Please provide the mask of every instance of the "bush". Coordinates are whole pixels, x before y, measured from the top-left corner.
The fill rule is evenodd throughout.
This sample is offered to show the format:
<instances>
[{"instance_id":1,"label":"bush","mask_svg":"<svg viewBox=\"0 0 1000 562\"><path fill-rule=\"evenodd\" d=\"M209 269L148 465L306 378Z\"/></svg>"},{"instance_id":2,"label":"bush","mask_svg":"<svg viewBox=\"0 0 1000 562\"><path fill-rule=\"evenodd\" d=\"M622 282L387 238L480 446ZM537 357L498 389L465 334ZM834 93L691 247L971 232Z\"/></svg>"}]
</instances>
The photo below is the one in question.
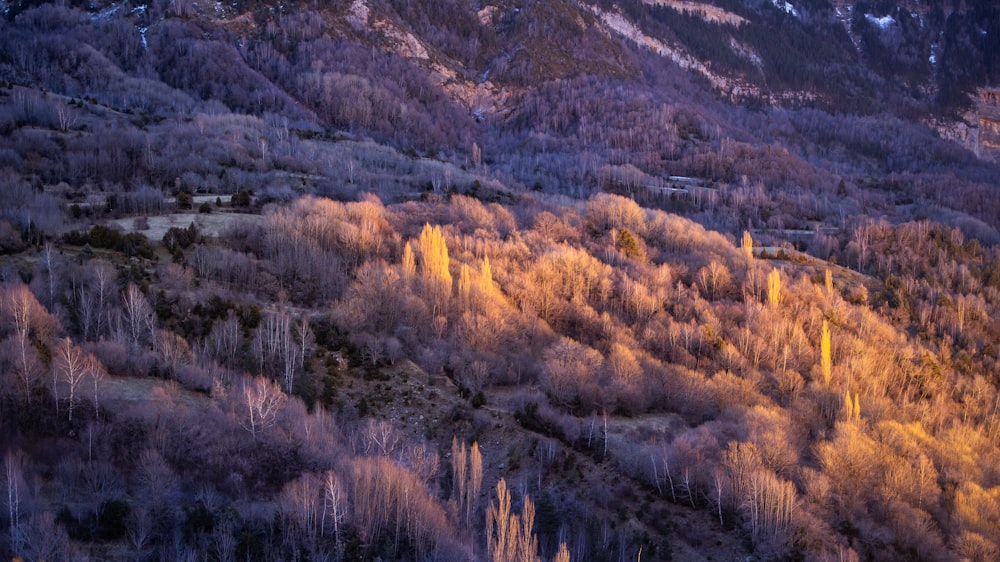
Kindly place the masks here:
<instances>
[{"instance_id":1,"label":"bush","mask_svg":"<svg viewBox=\"0 0 1000 562\"><path fill-rule=\"evenodd\" d=\"M131 233L125 234L113 228L101 225L96 225L88 231L84 232L77 231L66 234L63 239L67 244L114 250L123 253L129 257L140 257L146 259L155 259L154 247L146 237L139 233Z\"/></svg>"},{"instance_id":2,"label":"bush","mask_svg":"<svg viewBox=\"0 0 1000 562\"><path fill-rule=\"evenodd\" d=\"M231 205L234 207L248 207L251 203L251 192L245 190L241 190L233 194L231 200Z\"/></svg>"}]
</instances>

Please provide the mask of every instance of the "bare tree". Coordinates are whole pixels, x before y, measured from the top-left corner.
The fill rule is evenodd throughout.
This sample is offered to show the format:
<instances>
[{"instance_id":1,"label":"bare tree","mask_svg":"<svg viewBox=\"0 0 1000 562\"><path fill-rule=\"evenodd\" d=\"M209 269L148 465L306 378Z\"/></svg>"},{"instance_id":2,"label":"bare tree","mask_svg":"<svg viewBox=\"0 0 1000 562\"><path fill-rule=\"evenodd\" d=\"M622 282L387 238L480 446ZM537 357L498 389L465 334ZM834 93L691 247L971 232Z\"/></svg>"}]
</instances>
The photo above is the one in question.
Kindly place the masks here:
<instances>
[{"instance_id":1,"label":"bare tree","mask_svg":"<svg viewBox=\"0 0 1000 562\"><path fill-rule=\"evenodd\" d=\"M492 562L536 562L540 560L538 554L538 542L533 533L535 510L534 505L529 497L525 496L521 516L511 512L511 497L505 481L502 477L496 487L497 503L491 501L486 513L487 549Z\"/></svg>"},{"instance_id":2,"label":"bare tree","mask_svg":"<svg viewBox=\"0 0 1000 562\"><path fill-rule=\"evenodd\" d=\"M361 452L366 455L374 455L389 456L395 452L400 445L401 437L392 425L392 424L384 420L378 420L369 418L366 422L359 430L358 436L360 445Z\"/></svg>"},{"instance_id":3,"label":"bare tree","mask_svg":"<svg viewBox=\"0 0 1000 562\"><path fill-rule=\"evenodd\" d=\"M252 344L257 361L263 371L281 379L287 393L292 392L296 377L302 368L314 340L307 318L303 317L298 326L294 325L291 315L286 310L280 310L267 315L259 327Z\"/></svg>"},{"instance_id":4,"label":"bare tree","mask_svg":"<svg viewBox=\"0 0 1000 562\"><path fill-rule=\"evenodd\" d=\"M46 511L34 514L24 527L24 547L31 560L62 560L69 559L69 538L65 530L56 523L55 518L51 512Z\"/></svg>"},{"instance_id":5,"label":"bare tree","mask_svg":"<svg viewBox=\"0 0 1000 562\"><path fill-rule=\"evenodd\" d=\"M58 130L62 132L68 132L70 128L76 125L77 117L65 103L60 102L56 104L56 109Z\"/></svg>"},{"instance_id":6,"label":"bare tree","mask_svg":"<svg viewBox=\"0 0 1000 562\"><path fill-rule=\"evenodd\" d=\"M122 296L122 303L123 307L122 320L123 324L122 329L126 343L135 348L150 346L154 342L156 327L156 316L146 297L136 285L130 283Z\"/></svg>"},{"instance_id":7,"label":"bare tree","mask_svg":"<svg viewBox=\"0 0 1000 562\"><path fill-rule=\"evenodd\" d=\"M57 252L51 242L46 242L43 248L42 257L46 272L48 295L47 305L51 311L56 303L55 290L55 272Z\"/></svg>"},{"instance_id":8,"label":"bare tree","mask_svg":"<svg viewBox=\"0 0 1000 562\"><path fill-rule=\"evenodd\" d=\"M130 512L127 527L128 544L132 547L134 560L140 562L146 558L146 549L152 539L153 531L153 520L147 509L141 507L137 507Z\"/></svg>"},{"instance_id":9,"label":"bare tree","mask_svg":"<svg viewBox=\"0 0 1000 562\"><path fill-rule=\"evenodd\" d=\"M466 520L467 524L471 524L471 516L475 509L475 505L481 490L483 474L483 461L478 442L474 442L470 450L469 461L470 459L470 466L468 475L469 481L466 487L467 496L466 503Z\"/></svg>"},{"instance_id":10,"label":"bare tree","mask_svg":"<svg viewBox=\"0 0 1000 562\"><path fill-rule=\"evenodd\" d=\"M466 499L467 472L468 468L467 463L467 450L464 442L459 442L458 438L453 436L451 451L451 456L453 488L453 497L457 504L459 511L464 511L464 506Z\"/></svg>"},{"instance_id":11,"label":"bare tree","mask_svg":"<svg viewBox=\"0 0 1000 562\"><path fill-rule=\"evenodd\" d=\"M323 510L324 483L314 473L306 473L285 485L279 500L286 540L296 539L301 543L308 544L311 549L315 550L317 540L320 535Z\"/></svg>"},{"instance_id":12,"label":"bare tree","mask_svg":"<svg viewBox=\"0 0 1000 562\"><path fill-rule=\"evenodd\" d=\"M84 352L68 338L63 338L56 347L54 361L53 394L57 403L59 397L57 388L59 380L66 384L68 396L68 419L72 421L79 386L94 368L91 366L95 359Z\"/></svg>"},{"instance_id":13,"label":"bare tree","mask_svg":"<svg viewBox=\"0 0 1000 562\"><path fill-rule=\"evenodd\" d=\"M511 497L505 481L502 477L496 486L497 502L491 502L487 510L486 515L487 550L492 562L515 562L517 557L518 535L520 528L517 515L511 514Z\"/></svg>"},{"instance_id":14,"label":"bare tree","mask_svg":"<svg viewBox=\"0 0 1000 562\"><path fill-rule=\"evenodd\" d=\"M114 266L109 262L102 260L94 260L90 265L94 280L94 292L96 299L95 311L96 315L94 337L101 337L108 331L110 324L112 298L115 290L115 283L117 272Z\"/></svg>"},{"instance_id":15,"label":"bare tree","mask_svg":"<svg viewBox=\"0 0 1000 562\"><path fill-rule=\"evenodd\" d=\"M286 397L278 387L271 381L263 377L255 377L250 381L244 380L242 392L243 406L245 408L241 422L242 427L250 432L255 443L257 438L265 429L274 425L277 418L277 414L284 404Z\"/></svg>"},{"instance_id":16,"label":"bare tree","mask_svg":"<svg viewBox=\"0 0 1000 562\"><path fill-rule=\"evenodd\" d=\"M341 531L347 515L347 504L342 483L334 471L327 471L324 476L323 483L323 506L321 520L321 533L325 535L328 527L332 530L337 552L341 551L342 547L341 538Z\"/></svg>"},{"instance_id":17,"label":"bare tree","mask_svg":"<svg viewBox=\"0 0 1000 562\"><path fill-rule=\"evenodd\" d=\"M14 368L17 378L17 385L26 405L30 399L33 390L36 385L42 371L42 366L39 360L37 350L25 336L17 332L13 337L6 342L10 346L10 352L13 357Z\"/></svg>"},{"instance_id":18,"label":"bare tree","mask_svg":"<svg viewBox=\"0 0 1000 562\"><path fill-rule=\"evenodd\" d=\"M570 553L565 542L561 542L557 553L553 561L554 562L571 562Z\"/></svg>"},{"instance_id":19,"label":"bare tree","mask_svg":"<svg viewBox=\"0 0 1000 562\"><path fill-rule=\"evenodd\" d=\"M240 325L237 319L231 311L225 320L215 322L205 342L205 346L209 355L227 367L236 368L238 355L241 343Z\"/></svg>"},{"instance_id":20,"label":"bare tree","mask_svg":"<svg viewBox=\"0 0 1000 562\"><path fill-rule=\"evenodd\" d=\"M24 550L24 540L21 516L21 505L23 501L24 477L24 456L18 452L8 451L4 460L4 465L6 481L8 521L10 536L10 544L11 550L16 557Z\"/></svg>"},{"instance_id":21,"label":"bare tree","mask_svg":"<svg viewBox=\"0 0 1000 562\"><path fill-rule=\"evenodd\" d=\"M95 412L95 416L99 415L99 402L101 387L107 374L105 366L95 358L91 357L88 363L87 373L93 385L93 404Z\"/></svg>"}]
</instances>

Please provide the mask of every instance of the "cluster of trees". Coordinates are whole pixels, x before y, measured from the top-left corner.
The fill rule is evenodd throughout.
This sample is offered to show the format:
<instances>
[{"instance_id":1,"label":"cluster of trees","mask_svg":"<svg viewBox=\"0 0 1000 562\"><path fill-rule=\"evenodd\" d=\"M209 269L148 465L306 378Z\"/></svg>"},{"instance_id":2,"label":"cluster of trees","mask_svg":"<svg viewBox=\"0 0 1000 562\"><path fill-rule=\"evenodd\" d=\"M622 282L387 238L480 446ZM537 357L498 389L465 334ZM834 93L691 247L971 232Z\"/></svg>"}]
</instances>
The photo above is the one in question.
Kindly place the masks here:
<instances>
[{"instance_id":1,"label":"cluster of trees","mask_svg":"<svg viewBox=\"0 0 1000 562\"><path fill-rule=\"evenodd\" d=\"M235 4L256 26L218 25L189 2L162 2L96 16L65 5L11 5L0 31L0 416L3 483L0 555L49 560L79 557L282 559L602 560L669 557L671 546L734 530L763 558L991 560L1000 556L997 501L1000 262L996 169L910 120L928 107L894 86L873 99L838 95L857 116L817 109L741 108L725 104L677 67L598 30L593 16L552 1L475 14L449 1L431 6L393 0L370 7L389 24L417 35L434 64L455 65L457 79L513 86L499 115L471 114L425 66L380 45L385 36L342 22L350 3L272 9L256 1ZM881 80L852 67L856 52L825 6L800 6L801 20L773 6L718 2L751 22L735 29L638 2L614 3L646 32L670 38L715 61L715 68L772 86L848 93ZM234 224L213 240L192 228L171 228L160 241L112 228L105 219L185 211L194 193L234 193L233 207L260 215ZM946 26L940 78L965 48L991 69L992 7L976 4L931 23ZM859 19L863 55L885 75L922 76L924 65L890 58L928 40L927 30L876 31ZM437 419L416 422L382 405L408 384L406 371L452 382L419 391L455 407ZM677 509L693 510L702 527L685 537L665 523ZM718 40L720 30L761 57L759 66ZM812 29L828 40L819 53L802 46ZM817 71L844 60L829 77Z\"/></svg>"},{"instance_id":2,"label":"cluster of trees","mask_svg":"<svg viewBox=\"0 0 1000 562\"><path fill-rule=\"evenodd\" d=\"M263 199L291 199L298 190L351 199L367 189L391 200L423 189L469 191L476 180L585 197L600 189L624 193L649 206L692 213L701 223L737 234L744 229L811 229L817 223L849 231L843 217L870 211L911 218L933 204L956 208L990 224L998 214L990 189L997 172L910 119L925 114L920 102L869 102L858 96L834 95L866 106L857 116L821 109L753 110L733 107L703 93L704 85L652 52L630 50L597 33L589 14L581 25L560 8L539 6L494 14L495 25L484 24L470 14L448 16L436 8L416 16L413 2L386 5L415 20L389 18L396 25L410 25L435 57L447 55L468 62L473 51L501 66L529 69L508 98L456 99L422 66L390 50L372 49L361 31L344 32L335 23L347 6L257 16L257 36L247 37L209 22L178 16L165 5L139 17L120 9L100 19L73 8L47 4L26 10L4 23L0 77L8 81L0 91L0 165L11 184L43 190L56 198L26 197L15 189L5 209L35 208L4 220L17 229L57 230L59 194L78 205L76 212L89 215L159 212L177 192L233 193L250 189ZM752 22L738 28L722 27L663 8L634 2L619 7L649 33L680 33L690 27L700 39L727 32L762 55L766 80L779 80L767 61L790 61L788 53L811 57L800 64L818 68L816 49L778 45L781 57L765 56L767 44L786 36L770 32L777 27L800 36L814 24L834 34L829 9L798 20L773 7L725 6ZM445 158L450 164L437 167L371 146L326 142L368 134L413 156L419 152ZM710 189L663 195L654 189L669 174L705 179ZM619 166L634 167L641 182L618 182L603 171ZM507 54L504 41L531 36L530 49ZM118 194L106 205L80 201L94 192ZM494 116L469 111L502 102L506 111ZM949 15L981 22L983 7ZM548 39L566 36L566 52L550 50ZM788 75L812 81L810 71L795 66ZM833 80L849 90L869 78ZM854 54L847 37L827 43ZM475 83L474 64L455 76ZM830 255L829 243L820 240L812 250ZM544 26L536 21L544 10L556 11ZM670 24L673 17L697 22L696 26ZM578 68L581 60L595 61L602 68ZM457 168L472 162L481 164L470 174ZM322 132L328 126L347 131L339 136ZM886 173L895 175L888 181L869 179ZM820 84L794 86L823 91ZM576 51L603 53L582 58ZM142 35L131 24L144 24Z\"/></svg>"},{"instance_id":3,"label":"cluster of trees","mask_svg":"<svg viewBox=\"0 0 1000 562\"><path fill-rule=\"evenodd\" d=\"M602 499L570 484L580 455L604 464L653 497L710 513L722 526L737 525L763 557L992 557L1000 544L990 505L997 456L996 368L997 250L938 223L860 225L848 245L852 270L756 258L755 238L747 232L740 245L685 219L606 193L579 204L531 198L507 207L459 195L386 206L373 194L349 203L309 197L269 208L260 222L232 230L216 242L194 235L172 249L174 262L151 269L118 266L49 244L40 253L27 286L15 278L3 287L4 443L8 452L7 550L34 557L130 548L138 555L213 551L220 556L371 555L457 559L484 552L495 560L602 559L598 539L626 557L661 547L629 529L656 529L651 514L624 512L626 497ZM315 360L340 345L362 371L378 372L407 357L431 373L445 373L474 404L489 403L507 387L520 396L508 406L524 430L546 440L531 456L498 473L477 445L457 440L424 442L320 389L342 383ZM504 475L520 482L520 516L502 485L492 503L481 493ZM149 376L173 379L136 406L119 406ZM667 429L624 430L624 418L642 415L674 419ZM41 435L69 451L58 464L45 455ZM580 505L594 510L589 518L568 517Z\"/></svg>"}]
</instances>

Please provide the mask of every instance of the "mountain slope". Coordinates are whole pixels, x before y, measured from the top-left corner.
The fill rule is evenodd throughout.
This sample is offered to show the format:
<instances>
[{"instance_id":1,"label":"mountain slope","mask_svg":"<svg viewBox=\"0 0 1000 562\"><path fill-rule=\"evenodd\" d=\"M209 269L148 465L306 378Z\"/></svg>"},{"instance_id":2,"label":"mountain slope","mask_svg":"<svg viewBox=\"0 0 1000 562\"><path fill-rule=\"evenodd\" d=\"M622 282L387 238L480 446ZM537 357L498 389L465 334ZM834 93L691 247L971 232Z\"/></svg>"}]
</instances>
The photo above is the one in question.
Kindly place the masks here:
<instances>
[{"instance_id":1,"label":"mountain slope","mask_svg":"<svg viewBox=\"0 0 1000 562\"><path fill-rule=\"evenodd\" d=\"M991 3L720 0L427 2L415 0L49 3L31 0L0 3L0 337L0 450L4 451L0 555L35 559L473 560L487 558L507 536L524 559L593 560L995 560L1000 549L997 349L1000 326L1000 170L983 156L943 137L926 122L984 149L997 143L993 82Z\"/></svg>"}]
</instances>

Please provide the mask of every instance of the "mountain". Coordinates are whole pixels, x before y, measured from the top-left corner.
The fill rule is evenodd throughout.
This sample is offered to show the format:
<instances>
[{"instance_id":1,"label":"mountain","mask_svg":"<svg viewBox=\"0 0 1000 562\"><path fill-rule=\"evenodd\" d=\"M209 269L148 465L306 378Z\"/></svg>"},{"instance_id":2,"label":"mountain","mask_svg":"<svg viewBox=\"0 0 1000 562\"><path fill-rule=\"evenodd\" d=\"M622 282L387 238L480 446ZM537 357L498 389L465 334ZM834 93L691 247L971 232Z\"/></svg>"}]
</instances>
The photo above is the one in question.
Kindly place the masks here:
<instances>
[{"instance_id":1,"label":"mountain","mask_svg":"<svg viewBox=\"0 0 1000 562\"><path fill-rule=\"evenodd\" d=\"M58 2L0 0L0 449L4 456L0 556L28 560L126 559L375 560L994 560L1000 557L998 340L1000 333L999 13L991 1L710 0L450 0Z\"/></svg>"}]
</instances>

